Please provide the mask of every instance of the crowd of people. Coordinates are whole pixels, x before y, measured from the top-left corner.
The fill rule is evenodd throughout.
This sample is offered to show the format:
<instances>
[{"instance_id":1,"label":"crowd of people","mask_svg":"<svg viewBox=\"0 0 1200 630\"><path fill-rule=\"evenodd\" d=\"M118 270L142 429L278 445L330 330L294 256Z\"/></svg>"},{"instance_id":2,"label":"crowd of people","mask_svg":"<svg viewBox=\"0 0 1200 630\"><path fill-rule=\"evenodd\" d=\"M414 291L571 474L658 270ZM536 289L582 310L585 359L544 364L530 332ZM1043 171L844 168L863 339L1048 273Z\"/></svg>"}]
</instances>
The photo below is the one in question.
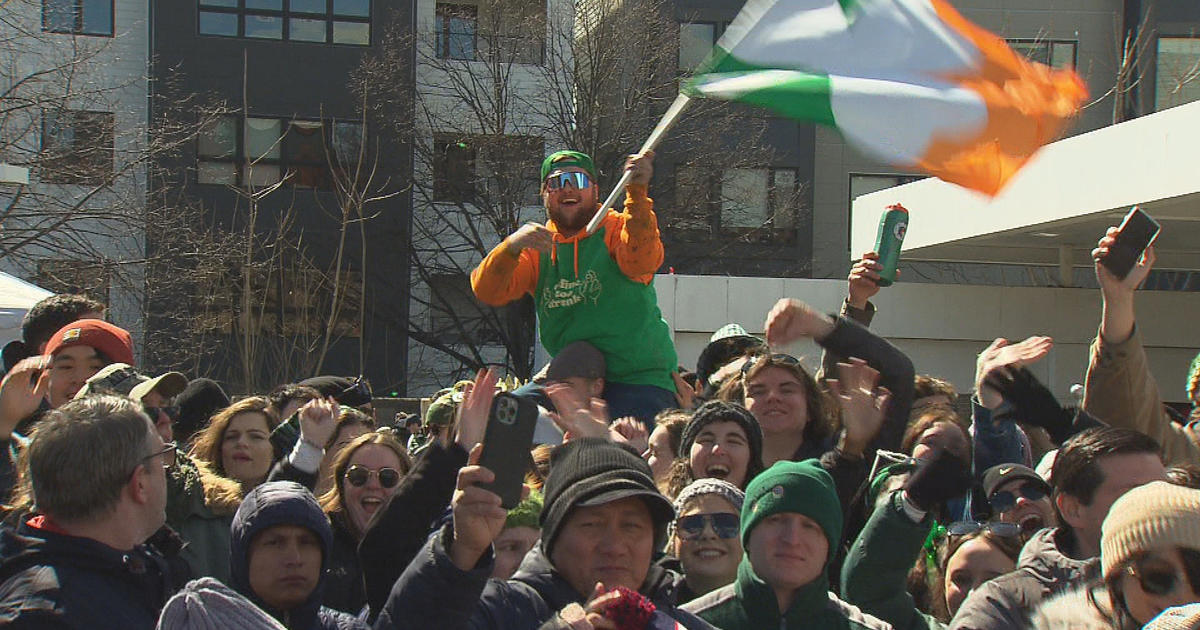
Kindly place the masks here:
<instances>
[{"instance_id":1,"label":"crowd of people","mask_svg":"<svg viewBox=\"0 0 1200 630\"><path fill-rule=\"evenodd\" d=\"M654 154L632 155L624 209L609 211L594 233L585 227L599 205L594 164L586 154L566 150L547 157L540 174L548 221L525 225L497 245L471 276L478 299L495 305L532 295L550 362L531 382L511 389L489 368L434 395L423 417L379 418L366 380L324 375L233 398L212 380L140 371L133 336L103 319L104 305L74 294L49 297L27 312L20 340L6 346L0 397L0 489L7 498L0 533L0 625L15 628L543 628L834 629L1199 628L1200 612L1200 356L1189 373L1190 417L1165 407L1140 342L1133 295L1155 262L1152 246L1125 279L1096 264L1103 305L1080 408L1063 406L1028 368L1052 351L1052 339L996 340L979 353L973 392L961 394L870 330L880 266L873 252L853 264L840 314L825 314L797 299L782 299L765 317L763 338L733 323L715 332L693 369L680 367L651 283L664 255L649 190ZM520 499L507 506L492 487L497 472L479 464L500 390L537 404L533 444L503 454L526 475ZM817 371L778 349L807 338L824 349ZM1102 261L1117 234L1115 227L1101 237L1092 256Z\"/></svg>"}]
</instances>

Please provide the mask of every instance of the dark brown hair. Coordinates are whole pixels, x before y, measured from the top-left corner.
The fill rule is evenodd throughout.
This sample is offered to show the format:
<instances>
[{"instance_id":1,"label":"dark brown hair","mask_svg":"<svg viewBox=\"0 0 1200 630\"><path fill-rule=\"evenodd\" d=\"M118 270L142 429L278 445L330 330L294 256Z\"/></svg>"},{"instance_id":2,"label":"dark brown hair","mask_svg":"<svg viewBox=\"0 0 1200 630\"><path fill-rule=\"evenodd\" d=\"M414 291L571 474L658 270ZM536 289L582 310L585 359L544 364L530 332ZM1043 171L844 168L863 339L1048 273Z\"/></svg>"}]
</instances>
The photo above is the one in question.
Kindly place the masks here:
<instances>
[{"instance_id":1,"label":"dark brown hair","mask_svg":"<svg viewBox=\"0 0 1200 630\"><path fill-rule=\"evenodd\" d=\"M197 435L195 442L189 452L190 456L207 464L214 471L223 476L229 476L223 467L221 453L225 433L232 419L241 413L259 413L265 417L268 431L272 430L280 423L278 418L266 397L258 396L251 396L238 400L214 415L209 425Z\"/></svg>"}]
</instances>

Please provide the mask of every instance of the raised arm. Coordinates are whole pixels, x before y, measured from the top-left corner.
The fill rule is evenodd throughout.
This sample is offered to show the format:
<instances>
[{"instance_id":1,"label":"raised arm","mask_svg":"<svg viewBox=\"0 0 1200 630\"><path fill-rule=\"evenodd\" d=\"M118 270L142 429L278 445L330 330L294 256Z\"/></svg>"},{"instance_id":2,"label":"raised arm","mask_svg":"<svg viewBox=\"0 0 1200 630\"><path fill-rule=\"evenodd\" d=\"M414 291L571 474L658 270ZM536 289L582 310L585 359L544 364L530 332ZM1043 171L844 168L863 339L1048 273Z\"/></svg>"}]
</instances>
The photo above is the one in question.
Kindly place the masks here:
<instances>
[{"instance_id":1,"label":"raised arm","mask_svg":"<svg viewBox=\"0 0 1200 630\"><path fill-rule=\"evenodd\" d=\"M664 261L664 251L652 202L648 195L648 188L653 172L653 151L642 155L628 156L625 169L631 173L631 179L626 188L626 198L624 212L606 217L606 246L624 274L634 281L648 284Z\"/></svg>"},{"instance_id":2,"label":"raised arm","mask_svg":"<svg viewBox=\"0 0 1200 630\"><path fill-rule=\"evenodd\" d=\"M1106 424L1137 430L1159 441L1168 464L1196 461L1200 456L1196 435L1186 428L1175 424L1163 408L1161 395L1156 382L1149 370L1148 361L1136 325L1134 302L1136 289L1144 281L1156 259L1153 247L1147 248L1144 255L1124 279L1117 278L1100 262L1113 244L1118 233L1117 228L1109 228L1092 253L1103 302L1101 322L1097 336L1092 345L1086 380L1083 409Z\"/></svg>"}]
</instances>

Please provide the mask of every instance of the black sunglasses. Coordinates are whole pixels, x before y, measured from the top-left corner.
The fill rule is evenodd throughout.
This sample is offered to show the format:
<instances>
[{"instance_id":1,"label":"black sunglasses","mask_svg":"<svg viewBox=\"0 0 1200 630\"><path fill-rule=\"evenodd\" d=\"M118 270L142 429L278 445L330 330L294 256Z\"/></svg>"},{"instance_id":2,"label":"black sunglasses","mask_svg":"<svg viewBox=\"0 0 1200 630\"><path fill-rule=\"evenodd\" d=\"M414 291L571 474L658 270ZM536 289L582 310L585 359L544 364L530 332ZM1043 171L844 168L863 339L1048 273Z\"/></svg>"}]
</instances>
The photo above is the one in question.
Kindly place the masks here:
<instances>
[{"instance_id":1,"label":"black sunglasses","mask_svg":"<svg viewBox=\"0 0 1200 630\"><path fill-rule=\"evenodd\" d=\"M1165 596L1174 592L1181 585L1182 579L1175 567L1168 565L1143 566L1141 562L1136 562L1127 569L1138 582L1142 590L1149 594L1157 596Z\"/></svg>"},{"instance_id":2,"label":"black sunglasses","mask_svg":"<svg viewBox=\"0 0 1200 630\"><path fill-rule=\"evenodd\" d=\"M1016 489L1016 492L1006 490L993 493L989 498L989 502L995 513L1003 513L1013 508L1017 501L1017 495L1022 496L1031 501L1037 501L1047 496L1045 489L1034 483L1027 483Z\"/></svg>"},{"instance_id":3,"label":"black sunglasses","mask_svg":"<svg viewBox=\"0 0 1200 630\"><path fill-rule=\"evenodd\" d=\"M371 476L377 476L380 484L383 488L390 489L396 487L402 478L402 474L394 468L387 467L381 468L377 471L358 465L352 465L345 471L344 478L352 485L356 487L361 487L368 483Z\"/></svg>"},{"instance_id":4,"label":"black sunglasses","mask_svg":"<svg viewBox=\"0 0 1200 630\"><path fill-rule=\"evenodd\" d=\"M1021 532L1019 524L996 521L981 522L975 521L958 521L947 526L946 533L950 536L960 536L971 535L986 531L998 536L1007 538L1019 536Z\"/></svg>"},{"instance_id":5,"label":"black sunglasses","mask_svg":"<svg viewBox=\"0 0 1200 630\"><path fill-rule=\"evenodd\" d=\"M178 418L180 408L177 406L160 406L158 407L143 405L144 412L152 419L157 419L160 411L166 414L169 419L174 420Z\"/></svg>"},{"instance_id":6,"label":"black sunglasses","mask_svg":"<svg viewBox=\"0 0 1200 630\"><path fill-rule=\"evenodd\" d=\"M588 175L582 172L562 172L549 175L545 181L547 189L556 190L564 187L569 184L578 190L586 189L591 185L591 181Z\"/></svg>"},{"instance_id":7,"label":"black sunglasses","mask_svg":"<svg viewBox=\"0 0 1200 630\"><path fill-rule=\"evenodd\" d=\"M701 513L682 517L676 521L676 530L678 538L682 540L695 540L701 536L707 524L711 524L712 530L719 539L730 539L738 537L740 533L740 518L738 514L728 513Z\"/></svg>"},{"instance_id":8,"label":"black sunglasses","mask_svg":"<svg viewBox=\"0 0 1200 630\"><path fill-rule=\"evenodd\" d=\"M765 355L756 355L751 357L744 362L740 369L740 373L743 378L750 372L757 363L764 359L772 363L780 363L786 365L793 366L800 365L800 360L791 355L780 353Z\"/></svg>"}]
</instances>

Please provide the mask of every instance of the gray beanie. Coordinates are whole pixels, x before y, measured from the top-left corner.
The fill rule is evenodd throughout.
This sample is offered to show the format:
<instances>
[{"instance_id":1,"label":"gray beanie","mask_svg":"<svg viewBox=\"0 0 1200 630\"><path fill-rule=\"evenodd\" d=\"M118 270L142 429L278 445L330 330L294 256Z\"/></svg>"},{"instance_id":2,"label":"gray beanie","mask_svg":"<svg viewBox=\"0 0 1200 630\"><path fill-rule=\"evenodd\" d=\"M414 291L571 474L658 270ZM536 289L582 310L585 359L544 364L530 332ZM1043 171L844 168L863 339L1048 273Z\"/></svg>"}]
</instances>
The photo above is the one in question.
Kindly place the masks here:
<instances>
[{"instance_id":1,"label":"gray beanie","mask_svg":"<svg viewBox=\"0 0 1200 630\"><path fill-rule=\"evenodd\" d=\"M723 480L714 478L702 478L691 483L679 492L674 502L675 512L681 515L689 501L701 496L711 494L717 495L731 503L739 515L742 509L745 497L744 492L732 484ZM673 537L675 524L673 520L668 527L668 538Z\"/></svg>"},{"instance_id":2,"label":"gray beanie","mask_svg":"<svg viewBox=\"0 0 1200 630\"><path fill-rule=\"evenodd\" d=\"M255 630L287 630L283 625L234 590L215 579L207 577L193 580L166 602L159 619L157 630L221 630L231 628Z\"/></svg>"}]
</instances>

